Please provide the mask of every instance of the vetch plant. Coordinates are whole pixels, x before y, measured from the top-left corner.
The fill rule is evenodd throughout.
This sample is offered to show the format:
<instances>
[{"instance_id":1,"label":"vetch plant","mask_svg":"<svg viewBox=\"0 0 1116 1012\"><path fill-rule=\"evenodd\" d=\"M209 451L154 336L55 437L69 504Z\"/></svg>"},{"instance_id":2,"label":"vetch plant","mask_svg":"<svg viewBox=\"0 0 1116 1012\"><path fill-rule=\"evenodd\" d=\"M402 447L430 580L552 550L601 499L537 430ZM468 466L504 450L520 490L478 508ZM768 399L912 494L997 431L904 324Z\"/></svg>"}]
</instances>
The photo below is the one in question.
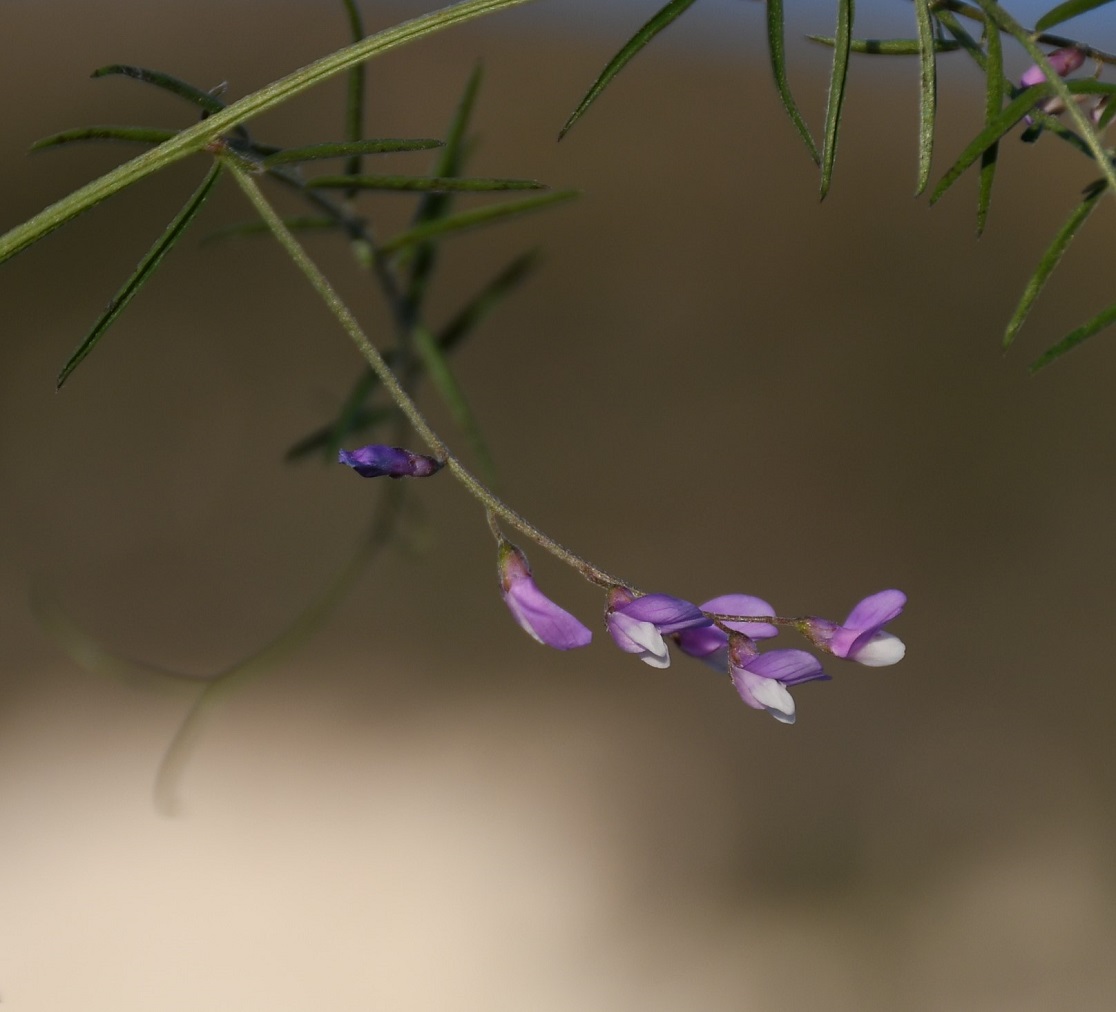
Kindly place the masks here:
<instances>
[{"instance_id":1,"label":"vetch plant","mask_svg":"<svg viewBox=\"0 0 1116 1012\"><path fill-rule=\"evenodd\" d=\"M906 652L902 640L884 628L898 617L907 599L900 590L886 590L863 599L841 624L813 616L780 616L764 599L736 592L695 604L664 592L647 593L564 546L494 492L492 457L451 364L451 357L536 266L534 251L516 255L444 321L432 320L427 295L445 263L444 243L464 230L484 228L565 203L578 194L514 175L467 175L468 130L480 85L479 71L469 79L444 137L368 137L365 130L363 64L430 35L534 0L466 0L366 36L356 0L342 0L352 43L236 101L153 69L117 64L96 70L95 77L121 76L164 91L189 106L194 120L177 130L95 125L61 132L39 142L40 149L103 140L143 145L145 151L0 236L1 263L99 202L179 160L199 155L208 162L203 178L60 370L56 385L65 385L199 216L217 184L235 183L255 217L221 230L225 239L265 234L278 243L363 358L363 368L334 416L288 450L290 460L316 456L351 467L361 477L420 478L446 473L476 500L497 543L499 590L516 623L540 643L565 651L589 645L592 629L541 592L523 550L508 539L511 532L574 569L603 595L604 627L615 646L657 669L671 665L671 647L724 673L745 703L789 724L797 715L789 688L828 676L815 656L799 648L760 649L760 644L788 628L829 656L875 667L897 663ZM918 195L931 188L939 63L954 53L973 61L982 72L984 126L930 190L933 204L978 162L977 232L986 228L999 154L1006 138L1021 123L1026 142L1050 135L1087 160L1091 175L1079 203L1044 255L1003 335L1009 345L1071 241L1105 194L1116 196L1116 163L1104 137L1116 108L1109 102L1116 86L1100 79L1116 56L1049 29L1108 0L1066 0L1026 30L995 0L914 0L911 38L857 39L854 0L837 0L833 35L810 37L834 51L824 121L816 138L789 88L783 0L767 0L764 13L772 74L779 99L818 170L821 197L833 186L842 115L855 56L909 56L918 63ZM335 580L271 644L205 679L201 694L164 759L157 784L161 803L168 804L201 720L233 686L303 642L382 547L407 537L413 520L409 482L391 481L379 499L369 533ZM348 74L343 136L296 148L264 142L248 128L254 118L338 74ZM330 232L343 240L390 312L393 342L379 348L297 238L309 230ZM566 137L634 57L695 5L695 0L671 0L656 11L616 53L576 106L559 134ZM414 202L410 222L404 229L382 236L360 201L368 192L390 192ZM1031 368L1039 369L1116 321L1116 306L1109 306L1051 347ZM121 665L51 607L45 618L73 654ZM424 383L446 404L464 450L430 425L415 398ZM426 151L433 162L422 175L381 168L401 153ZM1003 38L1016 41L1030 65L1016 84L1004 71ZM267 191L281 187L302 202L302 215L281 216ZM1092 76L1071 77L1091 62ZM481 202L457 206L463 194ZM342 171L317 171L333 161Z\"/></svg>"}]
</instances>

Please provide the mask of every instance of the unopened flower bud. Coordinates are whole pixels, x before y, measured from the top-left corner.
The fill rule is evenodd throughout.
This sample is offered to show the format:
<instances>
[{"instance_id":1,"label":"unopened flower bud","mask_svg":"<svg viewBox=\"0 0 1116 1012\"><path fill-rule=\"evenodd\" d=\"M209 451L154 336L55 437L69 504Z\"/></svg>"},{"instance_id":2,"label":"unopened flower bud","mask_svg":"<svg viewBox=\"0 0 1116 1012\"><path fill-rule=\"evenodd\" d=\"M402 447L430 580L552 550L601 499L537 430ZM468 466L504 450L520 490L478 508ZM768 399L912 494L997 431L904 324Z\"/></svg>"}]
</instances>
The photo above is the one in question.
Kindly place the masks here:
<instances>
[{"instance_id":1,"label":"unopened flower bud","mask_svg":"<svg viewBox=\"0 0 1116 1012\"><path fill-rule=\"evenodd\" d=\"M392 478L413 477L427 477L434 474L444 466L442 462L432 457L411 452L405 449L379 444L371 444L352 451L340 450L338 461L350 467L360 475L366 477L388 476Z\"/></svg>"}]
</instances>

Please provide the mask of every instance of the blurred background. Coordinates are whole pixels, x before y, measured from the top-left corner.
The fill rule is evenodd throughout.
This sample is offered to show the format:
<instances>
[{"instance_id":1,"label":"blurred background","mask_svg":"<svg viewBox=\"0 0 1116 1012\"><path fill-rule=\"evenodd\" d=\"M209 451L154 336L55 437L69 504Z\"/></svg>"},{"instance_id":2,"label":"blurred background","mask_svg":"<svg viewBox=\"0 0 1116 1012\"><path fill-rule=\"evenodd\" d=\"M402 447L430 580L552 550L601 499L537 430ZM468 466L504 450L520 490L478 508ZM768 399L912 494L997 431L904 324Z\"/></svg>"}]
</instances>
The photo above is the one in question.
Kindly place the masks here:
<instances>
[{"instance_id":1,"label":"blurred background","mask_svg":"<svg viewBox=\"0 0 1116 1012\"><path fill-rule=\"evenodd\" d=\"M698 5L645 52L559 146L556 130L611 54L659 4L567 2L509 12L389 54L369 66L370 135L441 136L471 68L484 62L473 171L583 188L577 203L448 242L431 313L442 320L514 254L537 244L545 258L536 277L493 315L454 361L495 453L506 498L550 533L635 584L699 601L731 591L762 595L784 613L842 617L860 596L894 585L908 592L907 659L890 670L830 662L834 680L797 688L799 724L788 728L742 705L727 680L685 657L657 672L614 650L602 631L587 651L551 653L519 632L500 602L483 514L447 477L415 486L433 538L424 556L384 555L308 646L231 695L209 720L180 784L181 814L165 818L152 801L153 776L195 690L157 691L91 675L65 656L32 615L32 593L49 595L109 649L199 676L229 666L280 630L352 555L380 489L337 466L283 463L286 447L329 417L360 366L354 350L281 253L265 239L200 245L205 233L250 215L236 187L223 184L185 241L61 393L53 390L58 368L205 172L194 158L120 195L2 267L0 366L0 820L0 999L13 1010L106 1009L879 1010L1111 1009L1116 1003L1116 752L1111 651L1116 343L1107 333L1035 379L1025 368L1046 346L1111 301L1110 208L1098 209L1007 356L1000 333L1043 249L1094 174L1065 145L1006 143L987 236L975 241L975 178L964 179L934 210L915 198L916 65L856 59L832 193L819 205L815 169L779 107L765 62L761 5L720 0ZM183 126L192 113L176 99L123 78L87 79L102 64L136 62L239 97L346 41L340 2L15 3L3 4L2 226L5 230L132 153L110 144L25 154L36 137L90 122ZM251 126L256 137L285 146L341 138L344 83L339 79ZM979 127L982 80L961 55L943 60L936 179ZM375 338L390 342L383 305L335 238L309 240ZM545 590L598 629L599 594L526 545ZM790 43L793 80L809 122L821 126L828 52ZM408 198L375 197L367 207L386 234L410 212ZM370 32L429 5L363 4ZM911 33L888 11L863 11L864 32ZM827 33L831 11L815 4L792 28ZM421 172L422 154L392 163Z\"/></svg>"}]
</instances>

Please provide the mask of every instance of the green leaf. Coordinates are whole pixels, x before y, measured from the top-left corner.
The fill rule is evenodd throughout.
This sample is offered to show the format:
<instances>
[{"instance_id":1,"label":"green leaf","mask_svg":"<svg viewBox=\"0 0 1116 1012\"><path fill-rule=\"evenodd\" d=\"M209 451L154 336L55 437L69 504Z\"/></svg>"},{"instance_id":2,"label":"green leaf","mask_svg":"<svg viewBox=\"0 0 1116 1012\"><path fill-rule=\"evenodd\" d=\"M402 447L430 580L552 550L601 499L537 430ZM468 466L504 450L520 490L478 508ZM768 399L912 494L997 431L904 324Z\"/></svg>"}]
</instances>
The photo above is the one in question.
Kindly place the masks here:
<instances>
[{"instance_id":1,"label":"green leaf","mask_svg":"<svg viewBox=\"0 0 1116 1012\"><path fill-rule=\"evenodd\" d=\"M113 75L122 75L166 90L201 108L208 113L220 112L226 108L225 103L215 95L165 73L130 65L116 64L98 68L90 77L97 78Z\"/></svg>"},{"instance_id":2,"label":"green leaf","mask_svg":"<svg viewBox=\"0 0 1116 1012\"><path fill-rule=\"evenodd\" d=\"M934 30L930 10L930 0L914 0L920 48L920 103L918 177L915 195L920 195L925 189L929 181L933 147L936 104L936 58Z\"/></svg>"},{"instance_id":3,"label":"green leaf","mask_svg":"<svg viewBox=\"0 0 1116 1012\"><path fill-rule=\"evenodd\" d=\"M483 76L481 67L477 65L469 76L447 132L446 142L434 164L432 175L444 177L461 175L466 157L468 125L476 102ZM414 252L407 283L405 303L412 319L419 315L428 285L438 259L437 243L429 242L418 247ZM453 194L429 192L420 199L412 220L412 227L417 227L447 216L453 207Z\"/></svg>"},{"instance_id":4,"label":"green leaf","mask_svg":"<svg viewBox=\"0 0 1116 1012\"><path fill-rule=\"evenodd\" d=\"M256 220L232 224L210 232L202 241L208 243L233 238L269 234L269 229L264 222ZM339 227L337 220L329 217L299 216L283 217L284 224L293 231L325 230Z\"/></svg>"},{"instance_id":5,"label":"green leaf","mask_svg":"<svg viewBox=\"0 0 1116 1012\"><path fill-rule=\"evenodd\" d=\"M383 190L452 192L481 192L515 190L547 189L546 185L535 180L515 179L449 177L429 177L394 175L331 176L327 174L308 181L306 187L311 188L343 188Z\"/></svg>"},{"instance_id":6,"label":"green leaf","mask_svg":"<svg viewBox=\"0 0 1116 1012\"><path fill-rule=\"evenodd\" d=\"M348 72L345 118L345 135L348 141L353 142L361 141L363 136L365 79L366 68L363 64L357 64ZM354 0L343 0L349 23L351 39L355 43L365 38L365 31L360 12ZM352 151L349 156L345 171L350 175L359 175L362 171L361 151Z\"/></svg>"},{"instance_id":7,"label":"green leaf","mask_svg":"<svg viewBox=\"0 0 1116 1012\"><path fill-rule=\"evenodd\" d=\"M615 77L651 40L685 12L696 0L671 0L648 20L609 62L560 130L558 138L562 139Z\"/></svg>"},{"instance_id":8,"label":"green leaf","mask_svg":"<svg viewBox=\"0 0 1116 1012\"><path fill-rule=\"evenodd\" d=\"M1116 322L1116 303L1103 311L1049 349L1029 367L1029 371L1033 374L1051 363L1097 333Z\"/></svg>"},{"instance_id":9,"label":"green leaf","mask_svg":"<svg viewBox=\"0 0 1116 1012\"><path fill-rule=\"evenodd\" d=\"M1058 24L1084 13L1109 3L1112 0L1066 0L1043 15L1035 24L1035 31L1042 32Z\"/></svg>"},{"instance_id":10,"label":"green leaf","mask_svg":"<svg viewBox=\"0 0 1116 1012\"><path fill-rule=\"evenodd\" d=\"M850 52L858 54L897 56L911 56L921 54L921 44L919 39L903 38L893 39L851 39L850 44ZM938 53L956 51L962 47L960 42L935 38L933 41L934 51ZM830 47L834 46L834 37L807 35L808 40Z\"/></svg>"},{"instance_id":11,"label":"green leaf","mask_svg":"<svg viewBox=\"0 0 1116 1012\"><path fill-rule=\"evenodd\" d=\"M974 163L990 145L996 142L1031 110L1037 102L1050 94L1050 83L1044 82L1027 88L1018 94L965 148L957 160L943 176L930 198L931 205L939 200L968 167Z\"/></svg>"},{"instance_id":12,"label":"green leaf","mask_svg":"<svg viewBox=\"0 0 1116 1012\"><path fill-rule=\"evenodd\" d=\"M35 142L31 147L32 151L39 150L69 143L96 140L109 140L153 144L161 143L174 137L177 131L132 127L106 126L92 126L81 128L74 128L45 137Z\"/></svg>"},{"instance_id":13,"label":"green leaf","mask_svg":"<svg viewBox=\"0 0 1116 1012\"><path fill-rule=\"evenodd\" d=\"M805 144L815 164L821 166L821 158L815 142L791 92L786 74L784 13L783 0L767 0L767 30L769 55L775 84L782 103L793 125Z\"/></svg>"},{"instance_id":14,"label":"green leaf","mask_svg":"<svg viewBox=\"0 0 1116 1012\"><path fill-rule=\"evenodd\" d=\"M1097 131L1084 111L1073 99L1074 93L1092 93L1094 89L1075 87L1090 82L1076 81L1068 82L1056 73L1050 64L1047 54L1039 47L1030 33L1021 25L995 0L976 0L986 17L1019 42L1037 66L1041 68L1054 95L1060 98L1065 105L1067 118L1071 121L1103 173L1109 190L1116 196L1116 170Z\"/></svg>"},{"instance_id":15,"label":"green leaf","mask_svg":"<svg viewBox=\"0 0 1116 1012\"><path fill-rule=\"evenodd\" d=\"M221 163L214 163L204 180L166 230L141 261L133 274L113 298L90 332L62 369L57 380L57 388L61 387L73 371L88 355L110 326L151 276L162 260L182 235L205 202L221 171Z\"/></svg>"},{"instance_id":16,"label":"green leaf","mask_svg":"<svg viewBox=\"0 0 1116 1012\"><path fill-rule=\"evenodd\" d=\"M1025 291L1006 329L1002 344L1006 348L1012 343L1040 292L1065 253L1070 243L1097 204L1105 189L1104 183L1101 179L1086 189L1085 196L1056 235L1041 259L1037 269L1027 284Z\"/></svg>"},{"instance_id":17,"label":"green leaf","mask_svg":"<svg viewBox=\"0 0 1116 1012\"><path fill-rule=\"evenodd\" d=\"M563 190L515 201L492 204L451 215L407 229L381 244L380 251L385 254L395 252L409 246L514 216L544 208L570 199L581 194L576 190Z\"/></svg>"},{"instance_id":18,"label":"green leaf","mask_svg":"<svg viewBox=\"0 0 1116 1012\"><path fill-rule=\"evenodd\" d=\"M374 139L349 142L325 143L295 148L282 149L263 159L263 164L268 167L275 165L333 158L359 156L365 154L390 153L438 148L444 145L442 141L435 139Z\"/></svg>"},{"instance_id":19,"label":"green leaf","mask_svg":"<svg viewBox=\"0 0 1116 1012\"><path fill-rule=\"evenodd\" d=\"M992 28L986 35L987 52L985 61L986 91L985 123L986 127L994 121L1003 107L1004 79L1002 60L1002 42L999 32ZM977 237L983 233L986 224L998 158L998 142L994 142L981 152L977 216Z\"/></svg>"},{"instance_id":20,"label":"green leaf","mask_svg":"<svg viewBox=\"0 0 1116 1012\"><path fill-rule=\"evenodd\" d=\"M6 261L80 214L130 185L191 154L204 150L217 139L247 121L314 87L333 76L398 47L474 19L526 4L532 0L462 0L456 3L383 30L321 58L230 104L222 110L179 132L171 139L117 167L74 191L0 236L0 262Z\"/></svg>"},{"instance_id":21,"label":"green leaf","mask_svg":"<svg viewBox=\"0 0 1116 1012\"><path fill-rule=\"evenodd\" d=\"M367 408L359 407L350 414L342 412L336 421L314 431L289 448L284 456L287 461L294 461L313 454L323 454L327 460L335 460L340 446L351 437L371 431L399 414L393 407ZM364 375L374 376L370 369Z\"/></svg>"},{"instance_id":22,"label":"green leaf","mask_svg":"<svg viewBox=\"0 0 1116 1012\"><path fill-rule=\"evenodd\" d=\"M943 7L937 7L934 12L935 18L953 37L958 46L966 51L983 71L986 64L984 51L980 45L964 28L954 13Z\"/></svg>"},{"instance_id":23,"label":"green leaf","mask_svg":"<svg viewBox=\"0 0 1116 1012\"><path fill-rule=\"evenodd\" d=\"M847 78L851 33L855 12L854 0L838 0L838 9L831 77L826 112L824 142L822 156L820 196L823 200L829 190L835 158L838 134Z\"/></svg>"},{"instance_id":24,"label":"green leaf","mask_svg":"<svg viewBox=\"0 0 1116 1012\"><path fill-rule=\"evenodd\" d=\"M447 352L457 346L508 295L527 279L536 267L538 259L537 251L531 251L516 258L487 284L454 315L437 333L438 347Z\"/></svg>"}]
</instances>

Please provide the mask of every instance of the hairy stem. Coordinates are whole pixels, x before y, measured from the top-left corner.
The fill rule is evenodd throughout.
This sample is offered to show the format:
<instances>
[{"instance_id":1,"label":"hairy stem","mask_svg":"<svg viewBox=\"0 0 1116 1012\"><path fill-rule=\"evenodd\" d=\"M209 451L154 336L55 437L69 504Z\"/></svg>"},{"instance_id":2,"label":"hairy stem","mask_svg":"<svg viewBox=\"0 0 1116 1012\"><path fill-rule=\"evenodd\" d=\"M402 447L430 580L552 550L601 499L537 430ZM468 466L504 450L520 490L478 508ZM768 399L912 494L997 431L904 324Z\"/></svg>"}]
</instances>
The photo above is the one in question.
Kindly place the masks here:
<instances>
[{"instance_id":1,"label":"hairy stem","mask_svg":"<svg viewBox=\"0 0 1116 1012\"><path fill-rule=\"evenodd\" d=\"M553 539L504 502L461 463L431 426L336 291L269 203L253 178L236 165L229 162L230 172L274 236L325 303L379 378L384 387L420 437L468 492L482 504L488 512L527 536L549 552L578 571L588 580L600 586L630 585L601 569Z\"/></svg>"}]
</instances>

